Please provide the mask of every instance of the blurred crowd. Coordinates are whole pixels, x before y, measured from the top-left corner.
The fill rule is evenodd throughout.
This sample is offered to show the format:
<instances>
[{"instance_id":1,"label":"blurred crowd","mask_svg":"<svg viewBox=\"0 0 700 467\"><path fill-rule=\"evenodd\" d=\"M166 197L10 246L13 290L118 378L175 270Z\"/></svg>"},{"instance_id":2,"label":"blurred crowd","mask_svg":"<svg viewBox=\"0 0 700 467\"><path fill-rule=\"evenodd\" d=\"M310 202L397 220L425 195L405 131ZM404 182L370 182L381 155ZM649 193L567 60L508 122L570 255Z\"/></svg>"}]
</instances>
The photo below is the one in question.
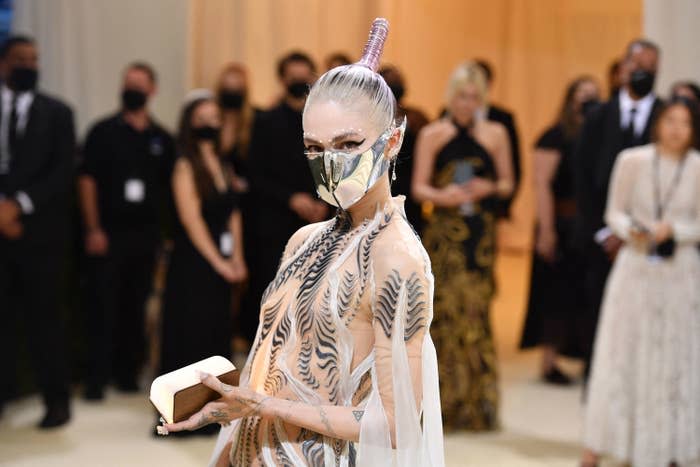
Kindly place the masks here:
<instances>
[{"instance_id":1,"label":"blurred crowd","mask_svg":"<svg viewBox=\"0 0 700 467\"><path fill-rule=\"evenodd\" d=\"M225 65L214 88L192 90L185 98L176 135L165 129L149 109L160 77L150 64L136 61L123 68L119 106L109 115L93 123L83 141L77 141L70 106L38 90L37 45L31 37L14 36L0 47L0 307L3 318L0 355L7 371L0 388L0 405L23 393L24 385L16 370L20 349L26 348L32 374L46 406L42 429L69 422L71 386L78 382L82 398L100 403L109 384L124 392L142 391L144 367L158 375L215 354L244 359L257 332L259 299L274 276L288 238L303 225L328 219L335 214L316 194L305 155L302 118L307 92L321 71L306 53L293 51L278 59L277 74L283 92L271 108L259 109L249 100L251 79L243 63ZM699 361L696 284L700 278L700 225L696 145L700 87L692 81L677 81L663 101L653 90L661 52L654 43L642 39L631 42L610 68L606 92L593 76L578 76L564 90L560 106L533 146L533 175L537 213L530 297L521 346L543 346L541 374L546 383L568 385L576 379L557 365L560 354L584 360L588 402L585 465L595 465L598 452L615 452L629 459L648 459L641 442L653 425L630 428L631 420L642 416L669 424L655 427L673 440L652 457L661 466L700 452L697 392L700 382L687 365ZM498 364L488 315L495 288L496 223L507 217L521 184L521 146L514 113L488 99L496 74L488 61L473 59L457 66L446 84L444 111L434 120L404 101L410 89L399 67L385 64L379 72L392 90L407 128L393 178L392 192L406 197L404 212L430 255L436 283L432 333L438 352L443 420L446 430L493 430L499 427ZM353 63L353 58L334 53L324 64L326 69ZM639 388L655 380L662 388L650 396ZM692 412L684 423L658 414ZM664 384L675 386L682 396L668 398ZM638 357L640 350L663 358ZM614 399L617 412L604 414Z\"/></svg>"}]
</instances>

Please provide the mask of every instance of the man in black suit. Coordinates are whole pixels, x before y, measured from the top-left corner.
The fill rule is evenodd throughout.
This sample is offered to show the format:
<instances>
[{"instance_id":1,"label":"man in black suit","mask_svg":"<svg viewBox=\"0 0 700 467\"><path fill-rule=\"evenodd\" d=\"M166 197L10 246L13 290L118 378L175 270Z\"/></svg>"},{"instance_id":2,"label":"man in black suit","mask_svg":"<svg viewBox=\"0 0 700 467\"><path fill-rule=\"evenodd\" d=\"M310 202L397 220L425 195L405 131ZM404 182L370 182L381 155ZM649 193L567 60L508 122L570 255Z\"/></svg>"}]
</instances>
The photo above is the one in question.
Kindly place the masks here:
<instances>
[{"instance_id":1,"label":"man in black suit","mask_svg":"<svg viewBox=\"0 0 700 467\"><path fill-rule=\"evenodd\" d=\"M605 225L604 216L607 200L609 180L614 163L619 153L624 149L649 143L654 116L661 102L652 90L658 66L659 50L655 44L646 40L635 40L628 47L621 65L620 74L622 87L609 101L590 111L587 115L576 152L576 175L577 223L575 241L587 260L585 280L588 316L586 316L582 339L582 345L587 354L587 366L590 360L604 288L614 258L622 243Z\"/></svg>"},{"instance_id":2,"label":"man in black suit","mask_svg":"<svg viewBox=\"0 0 700 467\"><path fill-rule=\"evenodd\" d=\"M514 179L514 190L510 197L504 200L499 200L498 214L503 217L509 217L509 211L514 198L515 198L520 183L522 171L521 168L519 138L513 114L508 110L497 105L489 103L488 107L484 109L486 118L491 121L499 122L506 128L509 138ZM486 61L482 59L474 60L484 71L489 89L492 87L494 76L493 70L490 64Z\"/></svg>"},{"instance_id":3,"label":"man in black suit","mask_svg":"<svg viewBox=\"0 0 700 467\"><path fill-rule=\"evenodd\" d=\"M36 46L32 38L15 36L8 39L0 49L0 77L3 83L0 92L0 309L3 322L0 326L0 353L4 376L0 380L0 403L13 396L18 343L16 335L18 321L22 322L38 384L47 410L39 427L48 428L63 425L69 421L69 381L59 309L59 283L68 225L68 196L71 184L75 151L75 139L72 110L63 103L35 90L38 76Z\"/></svg>"},{"instance_id":4,"label":"man in black suit","mask_svg":"<svg viewBox=\"0 0 700 467\"><path fill-rule=\"evenodd\" d=\"M293 52L282 58L278 64L278 78L286 91L283 100L275 107L258 115L253 128L249 152L251 179L251 195L258 207L254 229L256 240L255 245L245 245L256 250L248 253L257 260L249 264L251 279L243 316L243 334L251 341L257 328L260 300L265 288L273 280L285 246L291 235L303 225L324 220L329 214L329 206L317 198L315 187L304 152L302 114L309 88L315 80L315 65L305 53Z\"/></svg>"}]
</instances>

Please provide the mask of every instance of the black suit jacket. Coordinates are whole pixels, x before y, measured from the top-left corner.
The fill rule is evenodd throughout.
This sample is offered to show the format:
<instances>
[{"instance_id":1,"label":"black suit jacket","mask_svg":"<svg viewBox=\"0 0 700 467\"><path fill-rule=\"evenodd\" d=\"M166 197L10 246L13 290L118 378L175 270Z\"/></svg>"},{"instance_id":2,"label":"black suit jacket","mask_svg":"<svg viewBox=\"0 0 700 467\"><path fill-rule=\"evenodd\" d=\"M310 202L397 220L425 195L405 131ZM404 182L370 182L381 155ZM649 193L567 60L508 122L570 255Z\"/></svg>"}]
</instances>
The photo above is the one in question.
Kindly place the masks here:
<instances>
[{"instance_id":1,"label":"black suit jacket","mask_svg":"<svg viewBox=\"0 0 700 467\"><path fill-rule=\"evenodd\" d=\"M316 197L315 185L304 152L302 121L302 114L289 107L285 102L268 111L258 114L252 132L249 154L251 193L255 203L257 220L256 235L266 241L265 247L277 250L281 254L290 236L308 222L300 218L289 206L290 197L295 193L304 192Z\"/></svg>"},{"instance_id":2,"label":"black suit jacket","mask_svg":"<svg viewBox=\"0 0 700 467\"><path fill-rule=\"evenodd\" d=\"M575 154L576 173L575 177L577 209L577 226L574 240L577 246L584 248L592 243L595 232L604 227L604 215L607 201L609 181L613 166L619 153L626 148L623 129L620 124L620 107L619 98L616 94L610 100L589 112L580 135ZM644 130L634 145L649 144L652 124L662 102L657 98L654 103L651 113Z\"/></svg>"},{"instance_id":3,"label":"black suit jacket","mask_svg":"<svg viewBox=\"0 0 700 467\"><path fill-rule=\"evenodd\" d=\"M29 110L29 117L23 133L18 136L8 175L0 175L0 193L7 197L14 197L19 190L25 192L33 203L34 211L30 214L23 214L21 221L24 227L24 232L20 242L45 244L53 242L58 234L63 233L68 225L68 201L72 183L76 150L74 123L72 111L67 105L56 99L37 92Z\"/></svg>"}]
</instances>

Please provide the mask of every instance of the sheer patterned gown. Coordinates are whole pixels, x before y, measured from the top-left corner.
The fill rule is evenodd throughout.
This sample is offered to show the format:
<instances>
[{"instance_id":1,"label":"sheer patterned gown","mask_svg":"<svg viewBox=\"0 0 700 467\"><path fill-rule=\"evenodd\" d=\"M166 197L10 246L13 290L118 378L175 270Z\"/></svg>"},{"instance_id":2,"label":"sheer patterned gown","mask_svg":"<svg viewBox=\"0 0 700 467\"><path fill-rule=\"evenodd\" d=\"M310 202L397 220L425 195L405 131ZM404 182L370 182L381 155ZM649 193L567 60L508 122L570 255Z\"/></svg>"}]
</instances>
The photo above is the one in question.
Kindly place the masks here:
<instances>
[{"instance_id":1,"label":"sheer patterned gown","mask_svg":"<svg viewBox=\"0 0 700 467\"><path fill-rule=\"evenodd\" d=\"M432 277L429 260L419 240L405 219L402 196L388 202L373 218L354 228L340 215L329 221L304 227L289 240L276 277L264 293L256 340L242 375L242 384L264 394L311 404L361 407L365 412L360 422L359 444L332 438L284 423L283 419L250 417L239 420L220 434L218 447L232 438L231 465L260 466L286 465L295 466L390 466L395 462L403 466L442 466L442 439L435 351L428 330L432 317ZM396 450L392 449L390 435L395 426Z\"/></svg>"}]
</instances>

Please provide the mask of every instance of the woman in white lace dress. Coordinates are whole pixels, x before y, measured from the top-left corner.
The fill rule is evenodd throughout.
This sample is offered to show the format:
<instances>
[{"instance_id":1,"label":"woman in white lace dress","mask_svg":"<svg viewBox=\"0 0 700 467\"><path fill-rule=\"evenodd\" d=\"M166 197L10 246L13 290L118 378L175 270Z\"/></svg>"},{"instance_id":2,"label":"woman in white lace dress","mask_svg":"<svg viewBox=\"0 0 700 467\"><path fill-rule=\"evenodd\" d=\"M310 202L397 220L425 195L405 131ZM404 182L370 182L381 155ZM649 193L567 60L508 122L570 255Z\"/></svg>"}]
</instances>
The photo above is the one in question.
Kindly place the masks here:
<instances>
[{"instance_id":1,"label":"woman in white lace dress","mask_svg":"<svg viewBox=\"0 0 700 467\"><path fill-rule=\"evenodd\" d=\"M700 255L696 246L700 240L700 154L692 148L697 132L692 108L685 101L673 101L659 113L655 128L655 143L621 152L615 164L610 184L606 220L610 228L626 242L617 257L607 285L598 332L585 414L583 467L596 466L600 455L607 455L637 467L696 466L700 460Z\"/></svg>"}]
</instances>

